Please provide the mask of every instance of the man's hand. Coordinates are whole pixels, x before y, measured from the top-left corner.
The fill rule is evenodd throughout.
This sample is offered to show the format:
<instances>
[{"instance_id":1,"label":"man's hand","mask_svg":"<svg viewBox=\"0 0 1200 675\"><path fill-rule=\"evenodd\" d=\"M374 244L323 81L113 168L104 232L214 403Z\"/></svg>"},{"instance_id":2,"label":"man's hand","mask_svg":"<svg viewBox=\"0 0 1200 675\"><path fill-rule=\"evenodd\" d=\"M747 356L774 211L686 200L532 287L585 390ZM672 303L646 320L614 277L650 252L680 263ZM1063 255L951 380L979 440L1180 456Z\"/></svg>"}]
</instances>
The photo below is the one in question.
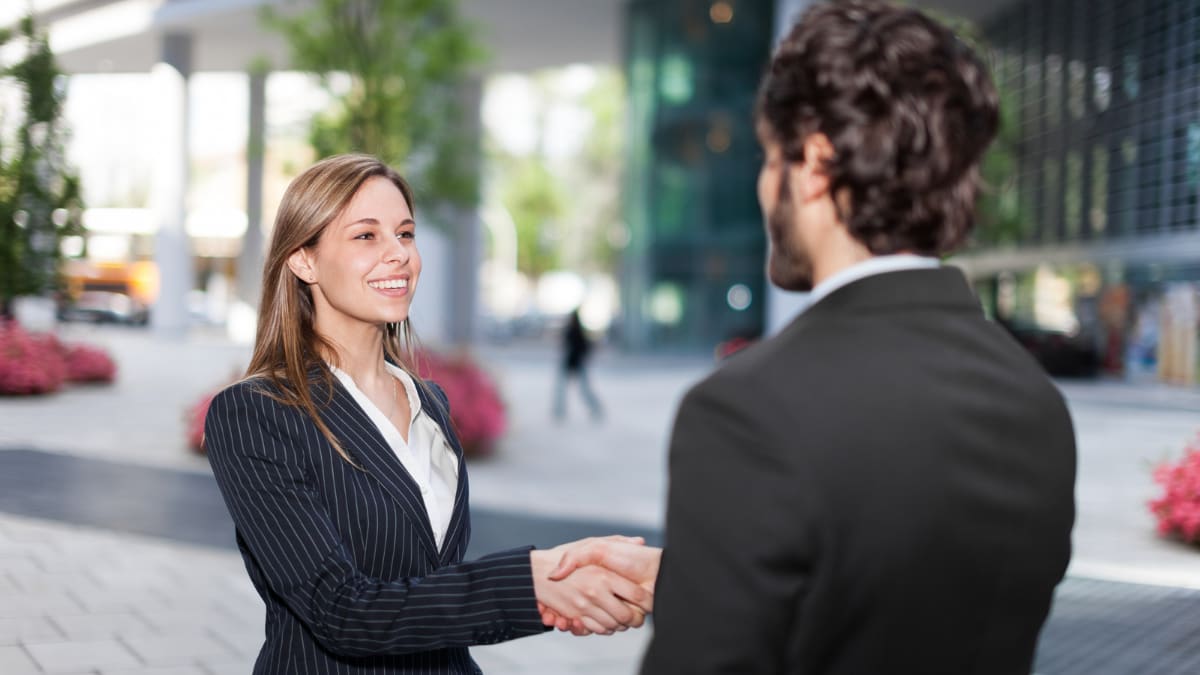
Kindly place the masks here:
<instances>
[{"instance_id":1,"label":"man's hand","mask_svg":"<svg viewBox=\"0 0 1200 675\"><path fill-rule=\"evenodd\" d=\"M589 566L559 580L551 580L550 573L561 559L562 551L556 548L546 551L531 551L531 561L535 594L546 625L565 625L576 634L602 633L607 635L619 630L642 626L645 614L641 607L653 604L651 594L641 586L613 572L598 566Z\"/></svg>"},{"instance_id":2,"label":"man's hand","mask_svg":"<svg viewBox=\"0 0 1200 675\"><path fill-rule=\"evenodd\" d=\"M561 554L558 564L549 576L551 580L561 582L581 568L592 566L602 567L638 585L646 594L635 597L625 595L620 598L639 609L636 623L627 623L616 629L621 631L630 626L639 627L644 621L644 614L653 611L653 590L661 557L661 549L643 546L643 538L614 535L602 538L590 538L562 545L550 551ZM539 599L538 609L545 625L578 635L588 635L595 631L579 618L558 612Z\"/></svg>"}]
</instances>

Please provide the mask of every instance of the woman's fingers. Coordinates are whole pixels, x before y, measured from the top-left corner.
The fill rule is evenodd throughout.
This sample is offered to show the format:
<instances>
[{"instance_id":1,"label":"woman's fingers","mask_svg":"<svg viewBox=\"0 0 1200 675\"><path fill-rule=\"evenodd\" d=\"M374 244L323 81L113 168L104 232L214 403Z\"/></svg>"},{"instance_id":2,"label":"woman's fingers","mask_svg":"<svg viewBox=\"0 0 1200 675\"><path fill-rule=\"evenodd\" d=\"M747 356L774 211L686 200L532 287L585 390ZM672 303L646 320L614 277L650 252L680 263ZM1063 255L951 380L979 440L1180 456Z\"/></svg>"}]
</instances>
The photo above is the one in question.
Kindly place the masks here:
<instances>
[{"instance_id":1,"label":"woman's fingers","mask_svg":"<svg viewBox=\"0 0 1200 675\"><path fill-rule=\"evenodd\" d=\"M544 624L579 635L593 633L608 634L644 625L646 613L653 610L653 593L641 584L608 569L593 564L576 569L567 577L557 581L551 580L546 572L565 547L550 551L534 551L531 555L534 565L534 581L539 613ZM624 541L637 538L620 537L621 541L610 538L590 540L577 544L602 550L615 546L624 549L642 545ZM657 567L658 549L652 549L653 566ZM639 571L645 573L645 565L641 564Z\"/></svg>"}]
</instances>

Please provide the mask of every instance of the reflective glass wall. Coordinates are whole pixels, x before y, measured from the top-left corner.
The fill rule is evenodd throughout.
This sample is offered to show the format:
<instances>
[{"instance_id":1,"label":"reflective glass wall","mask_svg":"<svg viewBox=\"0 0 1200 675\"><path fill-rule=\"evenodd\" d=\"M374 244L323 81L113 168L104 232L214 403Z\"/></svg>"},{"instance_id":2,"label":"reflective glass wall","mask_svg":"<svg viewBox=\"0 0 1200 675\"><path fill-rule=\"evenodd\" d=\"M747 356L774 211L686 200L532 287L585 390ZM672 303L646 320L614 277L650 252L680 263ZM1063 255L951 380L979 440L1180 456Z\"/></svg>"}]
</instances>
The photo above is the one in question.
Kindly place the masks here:
<instances>
[{"instance_id":1,"label":"reflective glass wall","mask_svg":"<svg viewBox=\"0 0 1200 675\"><path fill-rule=\"evenodd\" d=\"M623 209L632 236L623 257L622 281L624 314L619 338L634 349L677 350L711 349L720 340L761 330L764 314L764 236L755 189L760 155L753 128L753 97L770 53L774 3L769 0L635 0L626 7L626 65L629 88L629 147Z\"/></svg>"},{"instance_id":2,"label":"reflective glass wall","mask_svg":"<svg viewBox=\"0 0 1200 675\"><path fill-rule=\"evenodd\" d=\"M1003 12L987 29L988 40L997 50L995 77L1013 100L1021 137L1018 191L1026 226L1022 239L1025 243L1073 242L1196 229L1200 210L1200 0L1027 0Z\"/></svg>"}]
</instances>

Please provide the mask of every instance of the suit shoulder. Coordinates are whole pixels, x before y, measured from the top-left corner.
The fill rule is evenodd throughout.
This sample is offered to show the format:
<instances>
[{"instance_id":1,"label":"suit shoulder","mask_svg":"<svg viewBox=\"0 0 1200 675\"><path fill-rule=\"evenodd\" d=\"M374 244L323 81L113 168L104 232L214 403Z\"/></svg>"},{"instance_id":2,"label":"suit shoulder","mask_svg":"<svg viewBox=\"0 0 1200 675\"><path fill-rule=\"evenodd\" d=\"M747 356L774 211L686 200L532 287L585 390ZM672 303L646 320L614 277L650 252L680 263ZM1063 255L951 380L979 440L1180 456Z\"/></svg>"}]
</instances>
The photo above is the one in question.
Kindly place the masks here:
<instances>
[{"instance_id":1,"label":"suit shoulder","mask_svg":"<svg viewBox=\"0 0 1200 675\"><path fill-rule=\"evenodd\" d=\"M220 407L243 408L248 406L278 404L274 397L277 396L278 390L268 379L261 377L248 377L228 385L215 394L212 403L213 407Z\"/></svg>"}]
</instances>

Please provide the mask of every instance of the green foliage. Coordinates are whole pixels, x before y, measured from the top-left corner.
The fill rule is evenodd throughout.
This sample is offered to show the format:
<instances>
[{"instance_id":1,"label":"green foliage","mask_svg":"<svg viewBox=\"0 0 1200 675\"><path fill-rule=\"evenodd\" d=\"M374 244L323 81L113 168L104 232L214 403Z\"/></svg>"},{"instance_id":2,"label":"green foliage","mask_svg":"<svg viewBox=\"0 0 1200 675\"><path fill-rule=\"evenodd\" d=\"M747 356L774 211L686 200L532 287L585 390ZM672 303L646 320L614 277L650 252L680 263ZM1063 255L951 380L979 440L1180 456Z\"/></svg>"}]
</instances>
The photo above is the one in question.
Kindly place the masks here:
<instances>
[{"instance_id":1,"label":"green foliage","mask_svg":"<svg viewBox=\"0 0 1200 675\"><path fill-rule=\"evenodd\" d=\"M0 72L0 77L11 82L21 93L21 109L0 111L2 116L17 115L16 138L0 138L0 314L9 314L12 299L18 296L42 294L56 290L59 284L60 240L63 236L83 232L79 220L82 207L80 183L76 172L66 161L63 145L67 131L61 119L65 80L59 70L45 34L38 31L30 16L20 21L19 32L0 32L0 46L16 38L24 41L25 58Z\"/></svg>"},{"instance_id":2,"label":"green foliage","mask_svg":"<svg viewBox=\"0 0 1200 675\"><path fill-rule=\"evenodd\" d=\"M983 180L983 191L977 204L975 238L976 242L987 245L1014 244L1018 242L1028 223L1028 215L1023 213L1018 199L1017 186L1019 142L1019 126L1015 117L1016 109L1011 95L1003 88L1000 92L1000 122L997 137L983 158L981 165L981 173Z\"/></svg>"},{"instance_id":3,"label":"green foliage","mask_svg":"<svg viewBox=\"0 0 1200 675\"><path fill-rule=\"evenodd\" d=\"M564 85L570 68L540 72L530 78L537 112L543 119L556 107L585 111L591 122L581 146L568 156L551 157L547 152L546 125L539 123L536 148L522 156L504 150L491 138L488 148L491 191L512 217L517 229L518 270L534 279L549 270L568 268L581 273L613 271L617 253L610 242L610 234L620 220L619 176L622 170L624 97L624 80L616 68L596 68L594 81L583 91Z\"/></svg>"},{"instance_id":4,"label":"green foliage","mask_svg":"<svg viewBox=\"0 0 1200 675\"><path fill-rule=\"evenodd\" d=\"M420 196L437 203L473 206L478 200L478 178L472 154L477 148L461 138L461 113L456 99L473 66L484 59L471 28L459 17L456 0L316 0L307 10L286 14L268 7L263 14L265 25L281 33L290 45L292 67L319 75L338 101L335 108L313 119L309 140L319 157L346 152L364 152L376 155L404 173ZM352 79L349 92L334 92L332 75L345 73Z\"/></svg>"},{"instance_id":5,"label":"green foliage","mask_svg":"<svg viewBox=\"0 0 1200 675\"><path fill-rule=\"evenodd\" d=\"M505 178L499 197L511 214L516 227L518 259L518 269L535 278L547 271L560 267L561 258L559 225L566 208L566 199L561 186L543 161L536 157L510 158L505 169Z\"/></svg>"}]
</instances>

